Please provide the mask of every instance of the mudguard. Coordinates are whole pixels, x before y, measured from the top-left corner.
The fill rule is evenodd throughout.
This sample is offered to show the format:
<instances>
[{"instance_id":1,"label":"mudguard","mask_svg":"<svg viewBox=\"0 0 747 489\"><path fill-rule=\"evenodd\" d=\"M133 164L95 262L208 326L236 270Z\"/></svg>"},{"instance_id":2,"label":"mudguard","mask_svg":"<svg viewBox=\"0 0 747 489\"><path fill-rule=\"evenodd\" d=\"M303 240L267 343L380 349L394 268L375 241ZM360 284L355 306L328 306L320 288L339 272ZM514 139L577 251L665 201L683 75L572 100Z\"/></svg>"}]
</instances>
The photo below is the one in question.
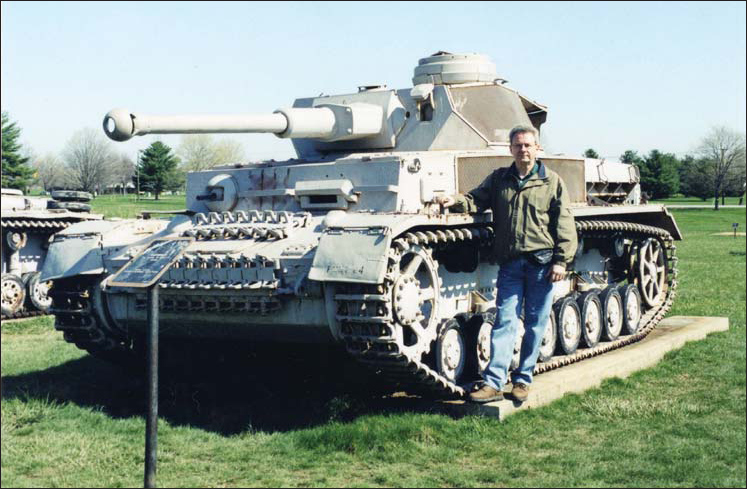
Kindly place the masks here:
<instances>
[{"instance_id":1,"label":"mudguard","mask_svg":"<svg viewBox=\"0 0 747 489\"><path fill-rule=\"evenodd\" d=\"M358 283L379 283L383 280L387 264L387 253L392 239L389 227L373 227L371 228L338 228L328 229L320 240L309 275L311 280Z\"/></svg>"},{"instance_id":2,"label":"mudguard","mask_svg":"<svg viewBox=\"0 0 747 489\"><path fill-rule=\"evenodd\" d=\"M422 214L376 214L364 215L338 214L332 219L325 219L326 229L319 242L309 276L311 280L323 281L378 284L382 282L387 269L388 252L392 239L413 228L424 226L444 226L469 224L477 222L487 222L491 215L445 214L434 215Z\"/></svg>"},{"instance_id":3,"label":"mudguard","mask_svg":"<svg viewBox=\"0 0 747 489\"><path fill-rule=\"evenodd\" d=\"M116 226L116 222L106 221L93 221L74 224L56 235L48 250L41 273L40 281L45 281L83 274L98 274L104 271L102 251L102 236Z\"/></svg>"}]
</instances>

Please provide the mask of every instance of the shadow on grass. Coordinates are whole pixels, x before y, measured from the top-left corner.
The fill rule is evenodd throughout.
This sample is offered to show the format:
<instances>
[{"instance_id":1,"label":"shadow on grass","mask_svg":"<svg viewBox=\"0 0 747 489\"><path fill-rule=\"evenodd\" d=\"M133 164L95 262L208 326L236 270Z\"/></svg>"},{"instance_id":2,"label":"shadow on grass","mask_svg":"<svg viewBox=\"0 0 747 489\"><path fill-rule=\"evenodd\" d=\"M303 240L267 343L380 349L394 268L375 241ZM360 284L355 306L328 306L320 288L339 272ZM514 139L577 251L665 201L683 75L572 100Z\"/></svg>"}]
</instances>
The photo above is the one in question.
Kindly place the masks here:
<instances>
[{"instance_id":1,"label":"shadow on grass","mask_svg":"<svg viewBox=\"0 0 747 489\"><path fill-rule=\"evenodd\" d=\"M252 430L267 432L284 431L310 427L332 421L350 421L362 415L404 412L444 412L439 407L417 399L390 396L396 389L380 380L348 358L344 353L336 350L321 349L312 354L300 355L285 351L283 356L278 350L231 355L201 356L211 358L212 362L194 358L175 366L163 366L164 354L160 371L159 400L159 417L173 425L192 426L226 435ZM147 409L145 369L126 369L89 355L48 369L16 376L3 376L2 381L2 395L4 399L41 399L96 408L114 418L145 416Z\"/></svg>"}]
</instances>

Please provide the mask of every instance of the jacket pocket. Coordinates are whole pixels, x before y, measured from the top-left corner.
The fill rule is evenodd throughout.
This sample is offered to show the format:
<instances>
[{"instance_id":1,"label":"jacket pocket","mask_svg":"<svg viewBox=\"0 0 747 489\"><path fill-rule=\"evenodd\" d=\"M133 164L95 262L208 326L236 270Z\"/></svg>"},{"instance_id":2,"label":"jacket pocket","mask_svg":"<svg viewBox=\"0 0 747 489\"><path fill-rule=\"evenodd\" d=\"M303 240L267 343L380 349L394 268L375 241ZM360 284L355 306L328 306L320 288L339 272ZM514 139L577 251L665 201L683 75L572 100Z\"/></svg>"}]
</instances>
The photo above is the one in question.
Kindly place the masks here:
<instances>
[{"instance_id":1,"label":"jacket pocket","mask_svg":"<svg viewBox=\"0 0 747 489\"><path fill-rule=\"evenodd\" d=\"M538 208L530 199L527 206L528 211L527 216L528 221L526 228L528 240L531 240L532 247L545 248L553 248L555 243L548 230L549 220L549 215L547 210L543 208Z\"/></svg>"}]
</instances>

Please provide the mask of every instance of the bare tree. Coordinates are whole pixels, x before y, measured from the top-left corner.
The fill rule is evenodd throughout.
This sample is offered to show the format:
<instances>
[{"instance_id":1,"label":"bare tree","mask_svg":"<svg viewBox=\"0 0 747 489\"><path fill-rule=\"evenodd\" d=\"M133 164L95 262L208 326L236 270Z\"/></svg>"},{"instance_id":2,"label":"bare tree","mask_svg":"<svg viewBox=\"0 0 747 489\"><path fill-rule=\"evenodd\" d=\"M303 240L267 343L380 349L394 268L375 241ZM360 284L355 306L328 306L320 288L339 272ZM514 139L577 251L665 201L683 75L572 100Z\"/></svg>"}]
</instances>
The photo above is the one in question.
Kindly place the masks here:
<instances>
[{"instance_id":1,"label":"bare tree","mask_svg":"<svg viewBox=\"0 0 747 489\"><path fill-rule=\"evenodd\" d=\"M72 184L76 188L91 192L97 191L102 189L112 182L113 169L117 158L109 143L100 132L89 128L87 128L76 132L68 142L62 156Z\"/></svg>"},{"instance_id":2,"label":"bare tree","mask_svg":"<svg viewBox=\"0 0 747 489\"><path fill-rule=\"evenodd\" d=\"M213 167L213 142L212 137L208 134L190 134L182 136L180 144L176 151L181 160L181 168L185 171L198 171L207 169Z\"/></svg>"},{"instance_id":3,"label":"bare tree","mask_svg":"<svg viewBox=\"0 0 747 489\"><path fill-rule=\"evenodd\" d=\"M129 183L132 183L132 179L136 172L136 163L125 153L120 153L118 157L116 158L112 173L112 182L117 185L121 186L122 195L126 193L126 188Z\"/></svg>"},{"instance_id":4,"label":"bare tree","mask_svg":"<svg viewBox=\"0 0 747 489\"><path fill-rule=\"evenodd\" d=\"M245 154L243 146L239 141L228 139L222 139L224 140L217 141L214 146L214 166L223 165L227 165L236 163L240 163L245 160Z\"/></svg>"},{"instance_id":5,"label":"bare tree","mask_svg":"<svg viewBox=\"0 0 747 489\"><path fill-rule=\"evenodd\" d=\"M45 190L50 190L54 188L62 188L67 187L67 175L63 164L55 154L51 153L47 153L40 157L35 157L31 159L31 163L36 172L37 183Z\"/></svg>"},{"instance_id":6,"label":"bare tree","mask_svg":"<svg viewBox=\"0 0 747 489\"><path fill-rule=\"evenodd\" d=\"M176 151L182 162L181 168L185 171L200 171L222 165L241 162L245 159L243 145L239 142L234 140L226 139L215 142L209 134L190 134L182 137L180 144Z\"/></svg>"},{"instance_id":7,"label":"bare tree","mask_svg":"<svg viewBox=\"0 0 747 489\"><path fill-rule=\"evenodd\" d=\"M719 207L719 197L722 193L725 182L734 169L743 163L745 159L745 135L732 130L726 127L714 127L702 141L697 151L701 158L706 162L708 173L713 178L714 190L714 207L717 211Z\"/></svg>"}]
</instances>

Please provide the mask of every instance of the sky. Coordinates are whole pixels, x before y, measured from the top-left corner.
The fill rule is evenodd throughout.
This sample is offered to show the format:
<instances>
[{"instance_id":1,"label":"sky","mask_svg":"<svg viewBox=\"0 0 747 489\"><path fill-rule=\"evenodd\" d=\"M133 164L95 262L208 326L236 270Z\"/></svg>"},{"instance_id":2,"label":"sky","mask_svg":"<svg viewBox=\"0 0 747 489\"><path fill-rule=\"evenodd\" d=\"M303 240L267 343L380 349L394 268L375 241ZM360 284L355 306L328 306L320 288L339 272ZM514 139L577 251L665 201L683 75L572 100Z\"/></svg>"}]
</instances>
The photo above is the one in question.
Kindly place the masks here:
<instances>
[{"instance_id":1,"label":"sky","mask_svg":"<svg viewBox=\"0 0 747 489\"><path fill-rule=\"evenodd\" d=\"M357 86L384 83L390 88L408 88L418 60L439 50L488 54L509 87L550 108L547 122L541 127L543 144L549 151L578 155L591 146L603 157L616 158L629 148L645 154L654 148L681 156L692 151L714 125L746 132L745 2L467 2L357 3L335 2L3 2L1 8L0 98L2 107L22 130L20 141L35 154L61 153L76 131L86 128L100 129L105 113L119 106L137 113L264 113L291 106L295 98L357 91ZM229 135L243 144L248 161L294 157L291 142L269 134ZM150 135L111 145L133 157L157 138ZM180 136L157 136L175 149Z\"/></svg>"}]
</instances>

